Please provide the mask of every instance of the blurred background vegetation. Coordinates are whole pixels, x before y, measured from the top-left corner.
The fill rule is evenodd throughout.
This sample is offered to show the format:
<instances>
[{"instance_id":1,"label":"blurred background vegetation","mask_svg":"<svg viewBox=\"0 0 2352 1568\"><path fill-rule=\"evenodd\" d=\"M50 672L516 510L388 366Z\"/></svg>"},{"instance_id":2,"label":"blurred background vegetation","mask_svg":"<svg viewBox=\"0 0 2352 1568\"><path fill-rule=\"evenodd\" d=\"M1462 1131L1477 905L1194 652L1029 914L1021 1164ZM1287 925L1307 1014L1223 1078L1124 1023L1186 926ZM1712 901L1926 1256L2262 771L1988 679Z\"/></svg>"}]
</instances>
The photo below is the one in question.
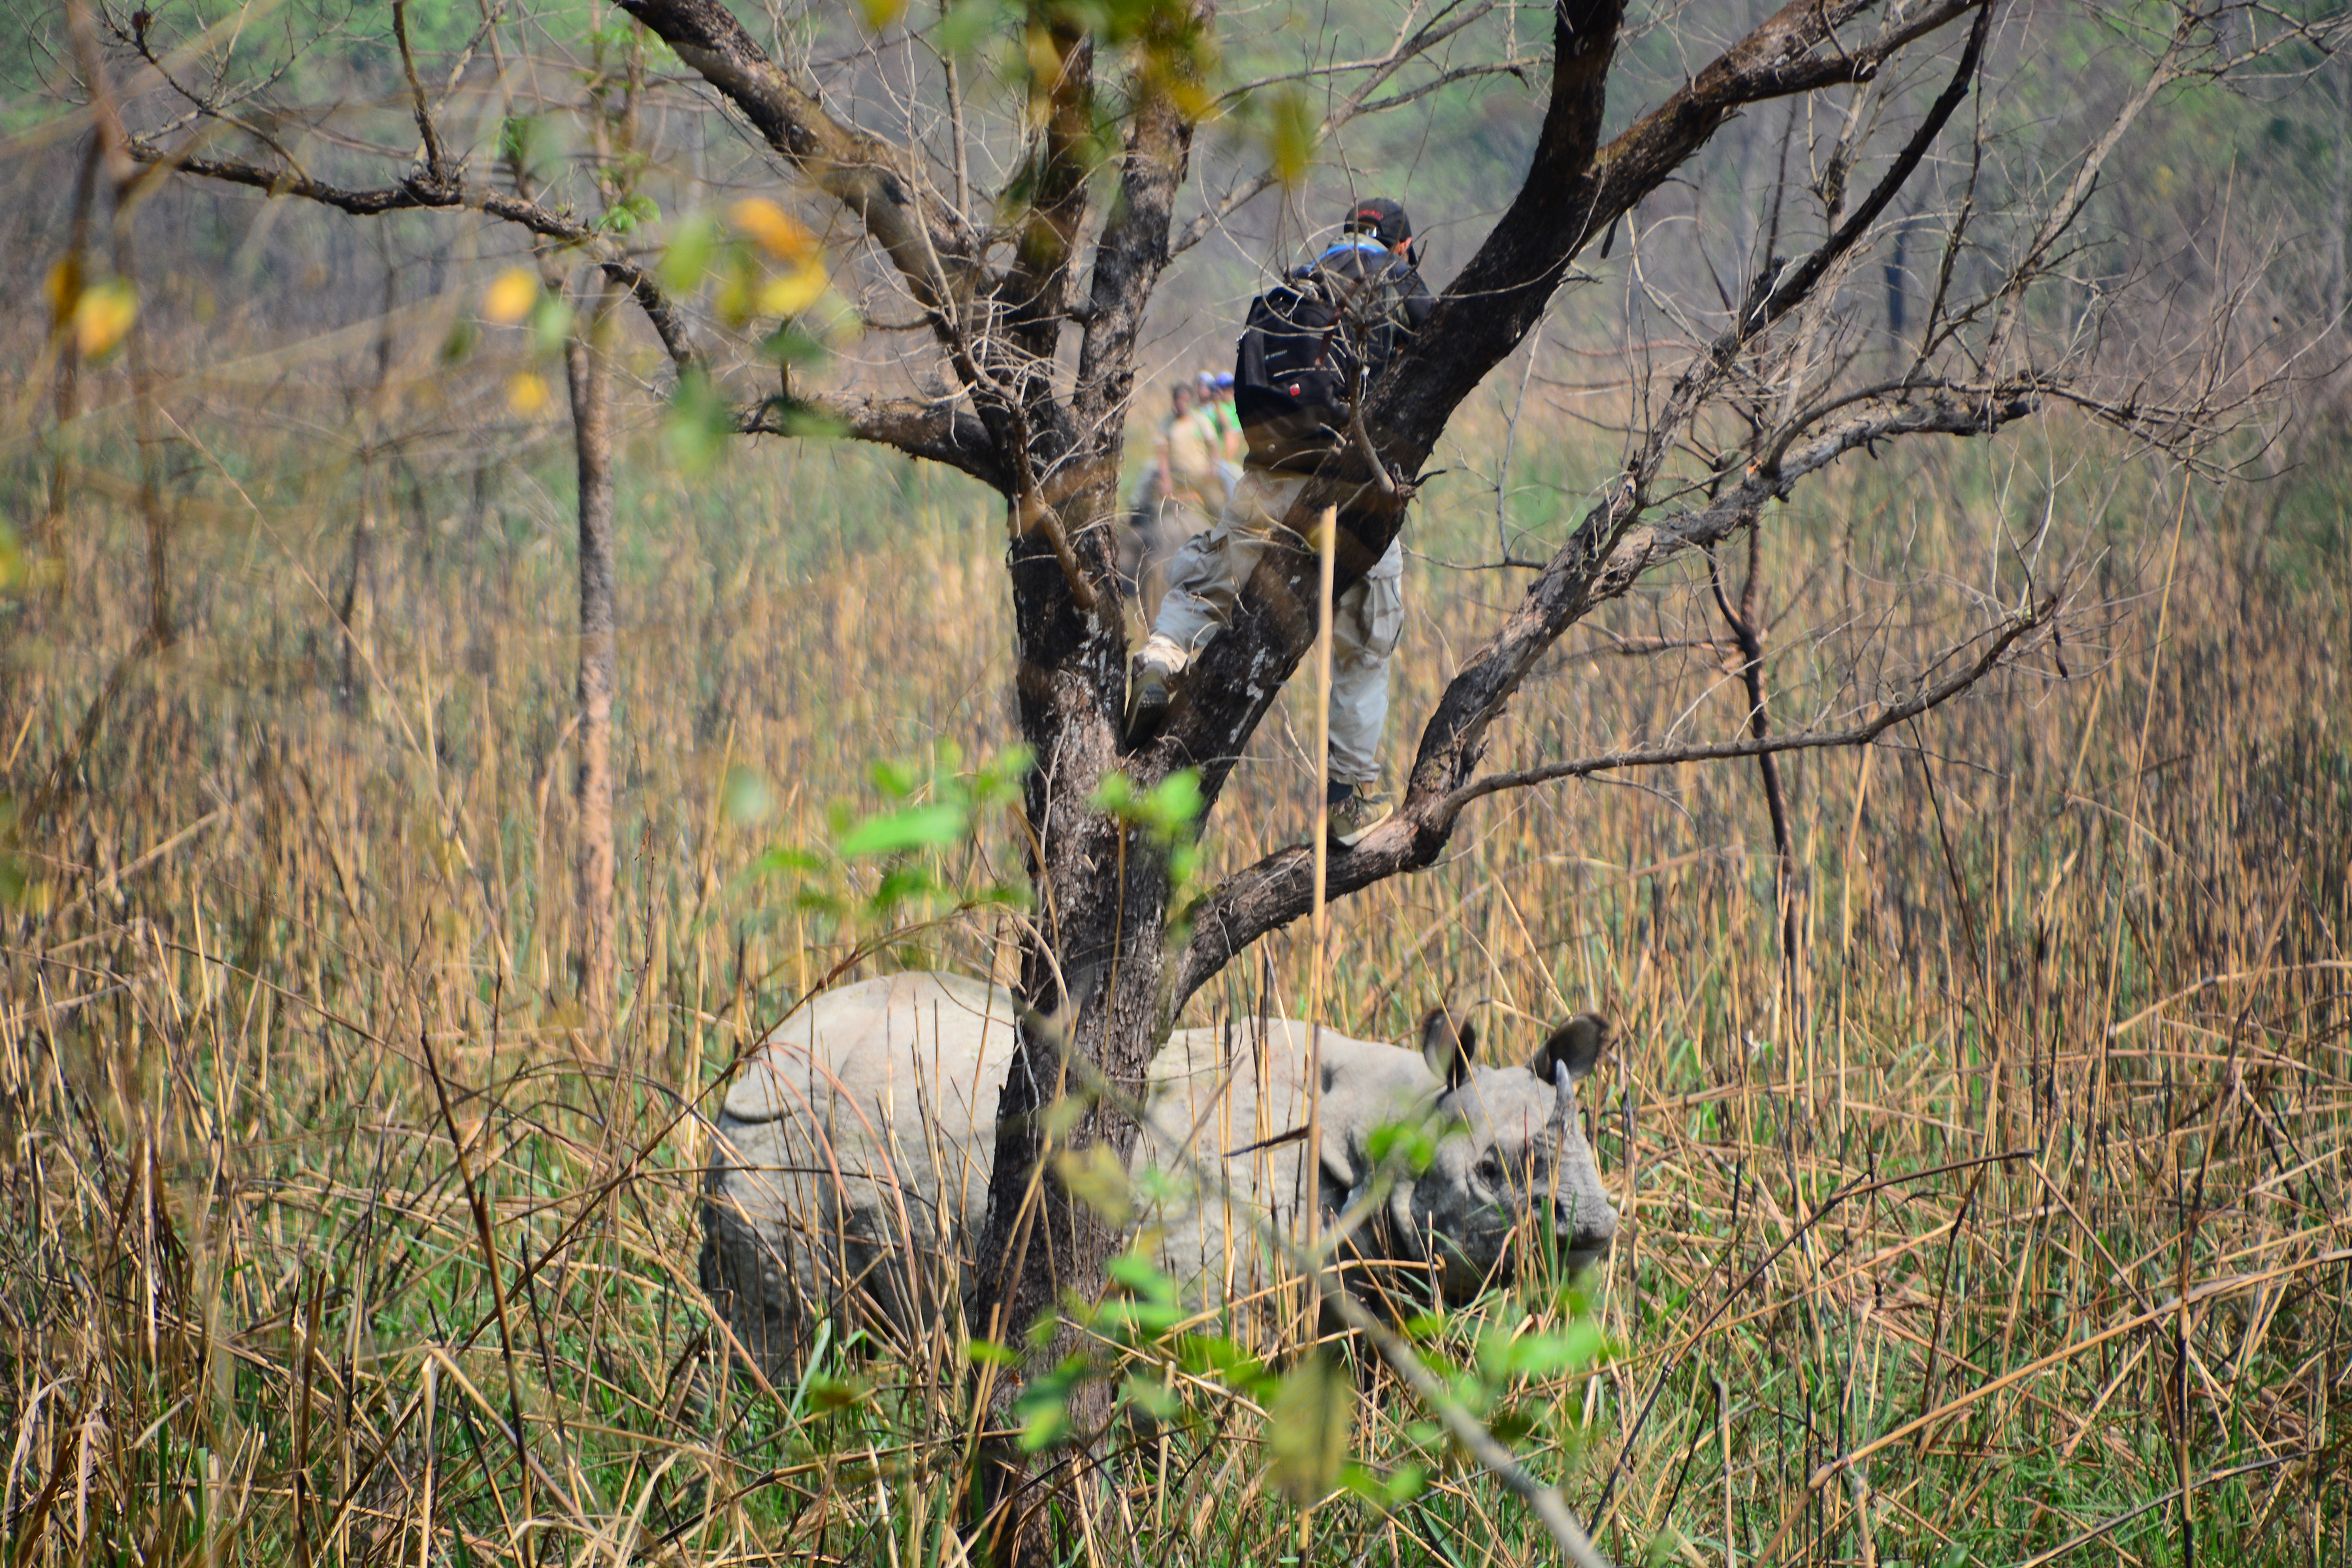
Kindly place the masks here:
<instances>
[{"instance_id":1,"label":"blurred background vegetation","mask_svg":"<svg viewBox=\"0 0 2352 1568\"><path fill-rule=\"evenodd\" d=\"M568 965L576 638L571 436L529 321L500 324L486 293L530 257L512 229L477 216L365 219L185 179L158 182L123 221L132 317L58 324L41 281L68 247L86 121L62 12L39 4L0 34L13 309L0 316L0 1529L12 1562L951 1561L972 1413L962 1363L835 1355L769 1388L715 1348L695 1278L702 1116L734 1064L799 997L889 966L1001 969L1002 913L862 899L888 869L824 858L840 823L898 799L872 776L954 777L1010 735L1002 503L965 479L869 448L820 439L710 438L631 319L618 331L618 1010L581 1006ZM2058 414L1999 444L1913 447L1858 465L1778 510L1753 560L1782 729L1844 713L1965 635L2021 552L2046 549L2096 605L2045 659L1877 746L1784 761L1801 942L1779 942L1770 832L1754 773L1741 765L1562 786L1481 806L1428 872L1349 900L1334 921L1334 1021L1398 1038L1444 997L1485 999L1488 1037L1515 1055L1549 1019L1598 1005L1623 1047L1586 1090L1595 1144L1629 1221L1590 1288L1612 1351L1596 1367L1497 1378L1476 1388L1532 1468L1557 1479L1612 1556L1697 1563L2340 1562L2352 1495L2343 1476L2352 1130L2352 492L2342 381L2352 67L2286 52L2268 78L2172 90L2099 189L2074 265L2084 310L2124 277L2156 280L2162 310L2100 323L2161 364L2176 319L2244 288L2281 326L2250 353L2294 374L2206 469L2186 471ZM1734 124L1602 258L1456 425L1407 537L1409 620L1391 731L1410 735L1457 659L1517 600L1505 556L1547 554L1621 461L1649 367L1677 361L1677 300L1736 294L1756 264L1759 195L1833 132L1774 109ZM1368 1378L1351 1451L1382 1484L1301 1521L1261 1483L1263 1414L1242 1391L1172 1373L1186 1416L1115 1446L1084 1491L1087 1560L1444 1562L1545 1560L1549 1542L1381 1374ZM1508 200L1532 134L1526 88L1486 75L1432 91L1315 151L1299 193L1276 189L1207 228L1154 304L1151 368L1168 377L1223 364L1243 308L1351 189L1412 205L1435 285ZM655 81L630 179L648 254L743 194L782 195L752 148L615 9L541 3L510 24L491 132L585 215L584 92L634 58ZM1575 634L1496 742L1498 766L1668 738L1717 739L1745 715L1701 563L1613 605ZM284 99L358 107L396 149L404 91L375 6L195 3L157 12ZM2016 135L2061 142L2127 90L2147 17L2076 15L2005 32L1989 100ZM1204 847L1212 876L1311 830L1310 706L1294 697L1262 731ZM1377 51L1396 23L1372 4L1227 9L1220 83ZM1631 115L1761 15L1641 6L1612 117ZM885 103L923 72L871 46L856 13L741 8ZM1276 937L1194 1003L1184 1023L1296 1009L1309 963L1303 932ZM1205 134L1196 191L1247 180L1283 130L1278 91L1245 98ZM1563 1309L1539 1290L1426 1325L1433 1354L1546 1323ZM943 887L1021 881L1017 823L933 853ZM775 377L755 332L713 317L722 391L755 399ZM879 384L900 374L886 322L837 339L820 374ZM1465 31L1459 58L1501 58L1543 37L1544 14L1504 6ZM440 0L406 12L422 58L463 48L480 16ZM1896 268L1851 285L1885 326L1927 283ZM360 178L374 150L319 135L300 144L320 177ZM60 338L89 331L72 404L57 396ZM845 257L835 278L854 306L879 285ZM1011 46L985 12L973 71Z\"/></svg>"}]
</instances>

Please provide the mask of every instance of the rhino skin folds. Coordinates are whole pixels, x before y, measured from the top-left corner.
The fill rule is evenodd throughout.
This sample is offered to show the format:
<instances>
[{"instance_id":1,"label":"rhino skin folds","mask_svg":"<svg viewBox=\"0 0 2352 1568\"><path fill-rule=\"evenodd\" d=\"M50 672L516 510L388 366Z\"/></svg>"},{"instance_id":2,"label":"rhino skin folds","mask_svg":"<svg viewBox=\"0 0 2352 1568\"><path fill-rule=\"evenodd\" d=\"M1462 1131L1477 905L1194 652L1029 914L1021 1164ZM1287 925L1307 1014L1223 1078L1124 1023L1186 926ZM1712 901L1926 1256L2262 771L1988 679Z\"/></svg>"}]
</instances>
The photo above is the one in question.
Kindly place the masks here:
<instances>
[{"instance_id":1,"label":"rhino skin folds","mask_svg":"<svg viewBox=\"0 0 2352 1568\"><path fill-rule=\"evenodd\" d=\"M774 1376L789 1372L821 1320L906 1350L958 1330L984 1215L998 1094L1014 1043L1014 1005L1005 990L949 973L908 973L857 983L821 995L784 1020L747 1064L716 1117L705 1201L700 1279L746 1351ZM1608 1025L1589 1013L1560 1027L1521 1065L1477 1066L1472 1026L1433 1011L1417 1051L1322 1033L1321 1189L1327 1215L1363 1203L1367 1212L1342 1248L1351 1287L1373 1298L1389 1293L1400 1270L1461 1298L1507 1272L1514 1233L1549 1214L1555 1247L1578 1267L1604 1255L1618 1226L1576 1114L1573 1088L1606 1050ZM1159 1167L1168 1179L1138 1184L1141 1243L1196 1301L1243 1300L1294 1272L1262 1243L1261 1226L1296 1233L1307 1194L1307 1026L1296 1021L1241 1019L1229 1029L1177 1030L1151 1064L1147 1125L1129 1168ZM1432 1163L1371 1204L1375 1131L1402 1121L1443 1131ZM1223 1177L1224 1194L1196 1181L1179 1151Z\"/></svg>"}]
</instances>

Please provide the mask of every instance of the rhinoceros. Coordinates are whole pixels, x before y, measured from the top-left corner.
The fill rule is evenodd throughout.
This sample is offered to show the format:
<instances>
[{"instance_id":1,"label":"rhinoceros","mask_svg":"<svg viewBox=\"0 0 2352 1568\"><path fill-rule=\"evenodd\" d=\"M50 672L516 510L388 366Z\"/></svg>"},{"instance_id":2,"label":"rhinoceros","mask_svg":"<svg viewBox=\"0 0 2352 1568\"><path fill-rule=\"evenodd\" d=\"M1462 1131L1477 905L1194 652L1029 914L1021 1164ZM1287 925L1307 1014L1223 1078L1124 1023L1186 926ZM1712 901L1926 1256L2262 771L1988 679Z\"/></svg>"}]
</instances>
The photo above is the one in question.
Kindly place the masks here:
<instances>
[{"instance_id":1,"label":"rhinoceros","mask_svg":"<svg viewBox=\"0 0 2352 1568\"><path fill-rule=\"evenodd\" d=\"M747 1352L773 1372L791 1367L821 1319L903 1345L954 1330L970 1281L971 1247L983 1223L998 1095L1015 1041L1015 1004L1004 989L948 973L907 973L847 985L813 1000L783 1021L746 1065L715 1120L700 1277ZM1319 1183L1324 1212L1359 1220L1349 1244L1358 1258L1404 1264L1457 1298L1507 1269L1513 1232L1548 1210L1554 1244L1577 1268L1606 1253L1618 1224L1577 1117L1573 1089L1606 1048L1608 1024L1586 1013L1552 1033L1523 1065L1477 1067L1474 1028L1439 1009L1424 1024L1420 1052L1322 1032ZM1134 1183L1139 1241L1199 1300L1241 1300L1294 1272L1261 1245L1262 1227L1296 1230L1307 1193L1308 1026L1275 1018L1175 1032L1150 1065L1148 1113L1129 1167L1166 1173ZM1425 1170L1376 1176L1375 1133L1402 1123L1441 1132Z\"/></svg>"}]
</instances>

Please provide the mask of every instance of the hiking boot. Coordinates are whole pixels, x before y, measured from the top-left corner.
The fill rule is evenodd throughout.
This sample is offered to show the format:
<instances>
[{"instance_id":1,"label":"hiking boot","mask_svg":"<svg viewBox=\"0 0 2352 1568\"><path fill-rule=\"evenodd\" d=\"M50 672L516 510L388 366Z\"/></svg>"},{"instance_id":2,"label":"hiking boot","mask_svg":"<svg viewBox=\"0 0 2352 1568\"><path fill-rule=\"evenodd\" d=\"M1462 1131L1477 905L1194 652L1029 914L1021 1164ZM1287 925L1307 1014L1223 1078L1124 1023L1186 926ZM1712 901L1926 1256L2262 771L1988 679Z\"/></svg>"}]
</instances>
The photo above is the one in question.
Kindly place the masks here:
<instances>
[{"instance_id":1,"label":"hiking boot","mask_svg":"<svg viewBox=\"0 0 2352 1568\"><path fill-rule=\"evenodd\" d=\"M1339 847L1350 847L1393 814L1394 806L1391 798L1370 784L1349 786L1342 796L1328 805L1328 832L1330 842Z\"/></svg>"},{"instance_id":2,"label":"hiking boot","mask_svg":"<svg viewBox=\"0 0 2352 1568\"><path fill-rule=\"evenodd\" d=\"M1124 741L1130 747L1140 745L1157 733L1171 704L1174 682L1188 662L1183 649L1171 639L1154 634L1137 655L1131 667L1124 728Z\"/></svg>"}]
</instances>

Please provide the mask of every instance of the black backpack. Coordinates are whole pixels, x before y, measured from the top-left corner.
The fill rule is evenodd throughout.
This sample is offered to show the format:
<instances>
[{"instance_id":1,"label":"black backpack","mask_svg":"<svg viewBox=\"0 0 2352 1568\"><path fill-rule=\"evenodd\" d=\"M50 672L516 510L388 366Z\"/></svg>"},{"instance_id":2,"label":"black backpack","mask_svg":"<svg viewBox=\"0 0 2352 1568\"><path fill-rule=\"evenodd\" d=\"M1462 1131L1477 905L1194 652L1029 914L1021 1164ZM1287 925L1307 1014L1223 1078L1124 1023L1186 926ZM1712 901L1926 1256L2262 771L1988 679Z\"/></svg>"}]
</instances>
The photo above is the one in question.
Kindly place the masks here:
<instances>
[{"instance_id":1,"label":"black backpack","mask_svg":"<svg viewBox=\"0 0 2352 1568\"><path fill-rule=\"evenodd\" d=\"M1358 389L1376 380L1392 357L1401 333L1411 331L1426 312L1427 290L1405 258L1372 246L1342 246L1292 271L1283 282L1253 300L1240 344L1235 374L1235 409L1255 463L1272 468L1321 456L1339 439Z\"/></svg>"}]
</instances>

